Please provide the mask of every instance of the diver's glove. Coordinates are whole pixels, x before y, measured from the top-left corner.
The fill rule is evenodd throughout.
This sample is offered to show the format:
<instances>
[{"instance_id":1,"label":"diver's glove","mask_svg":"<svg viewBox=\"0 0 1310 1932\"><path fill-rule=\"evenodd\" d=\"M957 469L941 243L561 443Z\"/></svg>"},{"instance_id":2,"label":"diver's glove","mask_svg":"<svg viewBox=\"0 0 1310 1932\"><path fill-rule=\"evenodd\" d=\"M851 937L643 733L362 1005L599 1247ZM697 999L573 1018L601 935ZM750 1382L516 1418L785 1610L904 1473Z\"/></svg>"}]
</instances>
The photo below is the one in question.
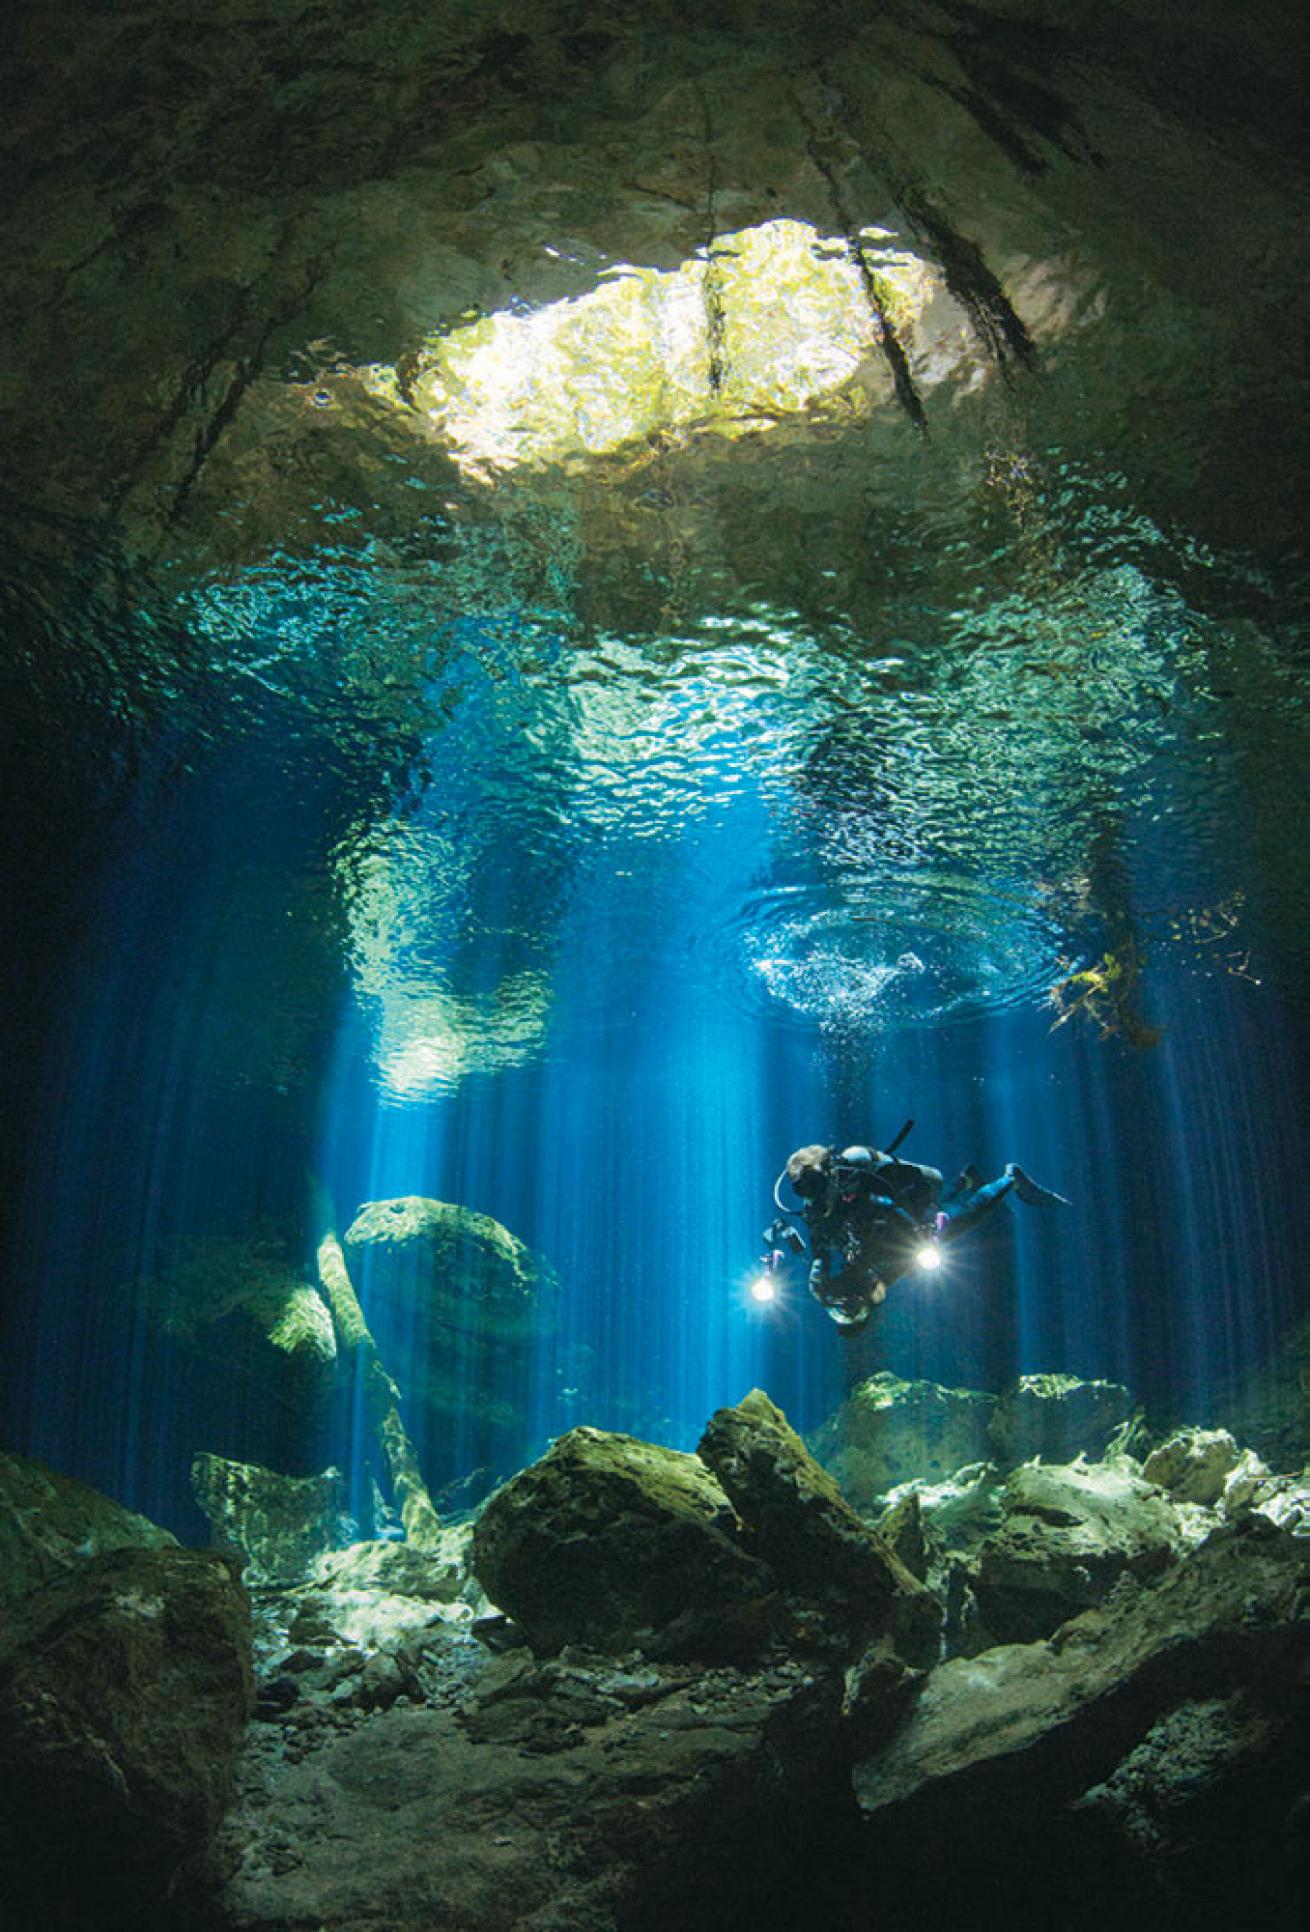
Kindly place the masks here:
<instances>
[{"instance_id":1,"label":"diver's glove","mask_svg":"<svg viewBox=\"0 0 1310 1932\"><path fill-rule=\"evenodd\" d=\"M1018 1164L1012 1162L1007 1165L1005 1173L1013 1182L1015 1192L1024 1204L1038 1206L1073 1205L1066 1197L1038 1185Z\"/></svg>"}]
</instances>

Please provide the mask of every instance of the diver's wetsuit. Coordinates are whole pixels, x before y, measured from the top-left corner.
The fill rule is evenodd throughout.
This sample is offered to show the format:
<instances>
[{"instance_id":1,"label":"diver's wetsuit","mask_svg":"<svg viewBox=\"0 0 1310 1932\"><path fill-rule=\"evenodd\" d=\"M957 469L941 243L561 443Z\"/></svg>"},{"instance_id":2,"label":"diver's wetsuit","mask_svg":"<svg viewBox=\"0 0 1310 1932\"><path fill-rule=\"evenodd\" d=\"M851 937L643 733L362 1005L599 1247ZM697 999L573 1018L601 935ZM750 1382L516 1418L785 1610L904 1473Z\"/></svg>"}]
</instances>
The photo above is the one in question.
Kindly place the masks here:
<instances>
[{"instance_id":1,"label":"diver's wetsuit","mask_svg":"<svg viewBox=\"0 0 1310 1932\"><path fill-rule=\"evenodd\" d=\"M1016 1174L1010 1171L983 1185L967 1169L944 1195L941 1170L884 1155L857 1169L831 1162L820 1193L806 1200L804 1213L814 1256L809 1275L809 1289L847 1330L862 1327L891 1284L913 1268L927 1240L947 1244L969 1231L1016 1186Z\"/></svg>"}]
</instances>

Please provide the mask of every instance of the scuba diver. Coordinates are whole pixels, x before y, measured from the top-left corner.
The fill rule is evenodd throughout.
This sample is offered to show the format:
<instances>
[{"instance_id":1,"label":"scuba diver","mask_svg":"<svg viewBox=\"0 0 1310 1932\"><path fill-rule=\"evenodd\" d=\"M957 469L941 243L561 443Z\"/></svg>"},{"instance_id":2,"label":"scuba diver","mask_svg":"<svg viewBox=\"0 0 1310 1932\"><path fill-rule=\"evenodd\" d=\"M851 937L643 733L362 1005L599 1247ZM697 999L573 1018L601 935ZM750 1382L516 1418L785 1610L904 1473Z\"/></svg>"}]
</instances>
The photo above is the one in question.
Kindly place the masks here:
<instances>
[{"instance_id":1,"label":"scuba diver","mask_svg":"<svg viewBox=\"0 0 1310 1932\"><path fill-rule=\"evenodd\" d=\"M817 1143L793 1152L774 1185L774 1201L781 1214L765 1232L764 1274L771 1277L790 1253L804 1253L805 1242L795 1224L798 1212L786 1206L780 1194L785 1179L799 1198L812 1256L808 1288L846 1335L858 1333L886 1298L889 1286L915 1268L933 1269L940 1266L943 1248L971 1230L1011 1191L1028 1206L1069 1206L1065 1197L1037 1185L1017 1163L1010 1163L997 1179L984 1183L976 1170L968 1166L944 1193L944 1175L935 1168L895 1158L895 1152L914 1124L908 1121L885 1152L859 1144L840 1151Z\"/></svg>"}]
</instances>

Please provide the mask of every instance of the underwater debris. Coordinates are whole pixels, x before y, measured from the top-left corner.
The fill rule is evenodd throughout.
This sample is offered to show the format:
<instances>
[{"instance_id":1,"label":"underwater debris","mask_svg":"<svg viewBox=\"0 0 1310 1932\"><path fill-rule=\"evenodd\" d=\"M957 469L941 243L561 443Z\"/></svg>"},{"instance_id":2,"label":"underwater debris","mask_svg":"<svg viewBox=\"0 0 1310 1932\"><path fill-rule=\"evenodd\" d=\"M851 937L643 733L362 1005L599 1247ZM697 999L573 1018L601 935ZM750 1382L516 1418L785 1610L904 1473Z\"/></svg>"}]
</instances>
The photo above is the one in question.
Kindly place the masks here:
<instances>
[{"instance_id":1,"label":"underwater debris","mask_svg":"<svg viewBox=\"0 0 1310 1932\"><path fill-rule=\"evenodd\" d=\"M1051 1027L1052 1032L1079 1014L1096 1025L1102 1039L1118 1035L1137 1048L1157 1046L1165 1029L1147 1022L1133 1005L1146 956L1131 939L1118 950L1105 952L1096 964L1071 973L1052 988L1049 997L1058 1014Z\"/></svg>"}]
</instances>

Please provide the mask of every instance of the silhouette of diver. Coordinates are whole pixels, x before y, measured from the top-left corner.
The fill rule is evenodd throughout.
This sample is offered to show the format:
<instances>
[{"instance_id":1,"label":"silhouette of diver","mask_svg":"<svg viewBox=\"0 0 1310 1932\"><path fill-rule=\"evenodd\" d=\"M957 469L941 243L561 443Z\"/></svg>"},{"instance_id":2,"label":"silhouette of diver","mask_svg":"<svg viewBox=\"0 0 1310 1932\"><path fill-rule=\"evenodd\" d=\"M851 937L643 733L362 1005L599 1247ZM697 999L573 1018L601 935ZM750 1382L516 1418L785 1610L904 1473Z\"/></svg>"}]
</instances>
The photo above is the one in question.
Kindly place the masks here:
<instances>
[{"instance_id":1,"label":"silhouette of diver","mask_svg":"<svg viewBox=\"0 0 1310 1932\"><path fill-rule=\"evenodd\" d=\"M808 1289L847 1335L860 1331L887 1295L888 1287L915 1268L939 1266L941 1249L968 1233L1012 1190L1026 1205L1070 1205L1064 1197L1037 1185L1018 1164L1010 1163L997 1179L984 1183L974 1168L966 1168L944 1193L941 1170L894 1157L912 1122L906 1124L886 1152L858 1144L840 1151L817 1143L793 1152L774 1186L774 1199L783 1217L766 1230L766 1271L782 1264L782 1243L799 1253L804 1245L779 1194L785 1178L800 1199L812 1255Z\"/></svg>"}]
</instances>

